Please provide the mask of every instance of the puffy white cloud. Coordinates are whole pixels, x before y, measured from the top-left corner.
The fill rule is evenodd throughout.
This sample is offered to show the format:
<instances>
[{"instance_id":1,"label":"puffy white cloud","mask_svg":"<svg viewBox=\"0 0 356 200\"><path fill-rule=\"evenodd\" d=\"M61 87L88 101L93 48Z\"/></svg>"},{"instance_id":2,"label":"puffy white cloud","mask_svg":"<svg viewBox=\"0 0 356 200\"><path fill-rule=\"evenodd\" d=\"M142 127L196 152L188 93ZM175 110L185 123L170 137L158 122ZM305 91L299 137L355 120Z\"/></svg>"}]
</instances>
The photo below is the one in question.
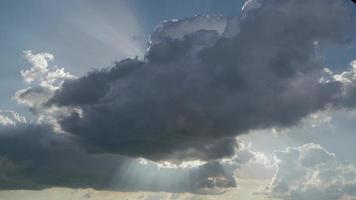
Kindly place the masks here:
<instances>
[{"instance_id":1,"label":"puffy white cloud","mask_svg":"<svg viewBox=\"0 0 356 200\"><path fill-rule=\"evenodd\" d=\"M66 107L59 108L54 106L46 106L45 104L54 94L62 85L66 80L72 80L77 78L68 72L65 72L64 68L59 68L50 64L54 59L53 55L49 53L39 53L35 54L31 51L25 51L24 56L31 65L30 69L21 71L21 74L25 82L29 84L29 87L25 89L21 89L16 92L14 98L18 102L27 105L33 112L38 118L38 123L49 123L53 125L57 131L62 131L57 121L60 117L69 113L74 110L78 111L78 109Z\"/></svg>"},{"instance_id":2,"label":"puffy white cloud","mask_svg":"<svg viewBox=\"0 0 356 200\"><path fill-rule=\"evenodd\" d=\"M32 51L24 51L24 55L28 62L32 65L30 69L26 70L21 70L21 74L24 79L28 83L39 82L40 86L45 87L49 87L54 89L58 89L58 87L62 84L64 80L73 79L77 78L75 76L69 73L64 71L64 68L59 68L56 66L50 66L49 63L54 60L54 56L49 53L41 53L33 54Z\"/></svg>"},{"instance_id":3,"label":"puffy white cloud","mask_svg":"<svg viewBox=\"0 0 356 200\"><path fill-rule=\"evenodd\" d=\"M356 198L356 167L349 163L339 162L335 155L329 152L319 145L311 143L295 148L289 148L284 151L279 151L275 152L278 170L272 182L268 187L271 196L278 197L283 199L298 200L309 199L338 200L350 198Z\"/></svg>"},{"instance_id":4,"label":"puffy white cloud","mask_svg":"<svg viewBox=\"0 0 356 200\"><path fill-rule=\"evenodd\" d=\"M54 55L47 53L41 53L33 54L32 51L25 51L24 56L31 65L30 69L26 70L21 70L21 74L24 80L29 84L32 84L29 88L17 91L15 97L20 103L26 104L32 107L37 107L45 102L50 98L51 98L55 90L59 89L65 80L75 79L76 77L68 72L64 72L64 68L59 68L56 66L50 66L50 62L54 60Z\"/></svg>"}]
</instances>

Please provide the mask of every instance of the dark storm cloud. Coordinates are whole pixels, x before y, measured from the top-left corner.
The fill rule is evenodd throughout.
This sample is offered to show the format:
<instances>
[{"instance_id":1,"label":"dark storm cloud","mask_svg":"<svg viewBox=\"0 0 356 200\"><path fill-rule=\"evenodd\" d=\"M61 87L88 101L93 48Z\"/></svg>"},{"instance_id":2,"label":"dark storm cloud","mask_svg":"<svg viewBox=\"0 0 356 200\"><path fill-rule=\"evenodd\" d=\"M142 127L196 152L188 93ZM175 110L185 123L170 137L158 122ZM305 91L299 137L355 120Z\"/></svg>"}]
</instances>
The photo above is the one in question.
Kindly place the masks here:
<instances>
[{"instance_id":1,"label":"dark storm cloud","mask_svg":"<svg viewBox=\"0 0 356 200\"><path fill-rule=\"evenodd\" d=\"M236 184L233 175L234 171L240 168L242 164L248 162L254 156L247 150L235 152L242 155L236 157L228 162L218 161L212 161L198 166L188 167L163 167L155 163L148 161L143 162L139 160L126 158L121 156L108 154L102 155L88 155L81 146L76 143L76 139L69 135L63 134L53 133L51 128L46 126L25 124L15 126L5 126L0 128L0 190L19 189L42 189L52 187L91 188L102 190L137 191L193 192L194 193L199 192L203 189L236 187Z\"/></svg>"},{"instance_id":2,"label":"dark storm cloud","mask_svg":"<svg viewBox=\"0 0 356 200\"><path fill-rule=\"evenodd\" d=\"M112 180L112 175L125 160L124 158L116 156L88 156L78 145L72 137L67 135L53 133L50 127L38 125L24 125L0 127L0 189L39 189L57 186L58 187L71 187L76 188L91 187L101 189L108 187Z\"/></svg>"},{"instance_id":3,"label":"dark storm cloud","mask_svg":"<svg viewBox=\"0 0 356 200\"><path fill-rule=\"evenodd\" d=\"M177 22L168 22L169 26L161 25L153 35L153 41L143 61L129 59L116 63L113 68L94 72L76 80L66 81L62 87L46 105L73 106L82 108L82 115L75 113L59 120L63 130L79 137L82 143L95 153L105 152L114 153L135 157L143 157L156 160L173 159L199 159L210 160L232 155L235 144L232 138L250 130L275 126L286 127L296 124L303 117L337 103L342 95L343 85L340 81L320 82L324 72L322 62L315 52L318 44L329 45L342 45L348 42L353 26L350 8L347 1L333 0L266 0L262 1L251 1L246 6L240 18L231 17L224 20L220 17L198 17ZM225 33L219 29L225 25Z\"/></svg>"}]
</instances>

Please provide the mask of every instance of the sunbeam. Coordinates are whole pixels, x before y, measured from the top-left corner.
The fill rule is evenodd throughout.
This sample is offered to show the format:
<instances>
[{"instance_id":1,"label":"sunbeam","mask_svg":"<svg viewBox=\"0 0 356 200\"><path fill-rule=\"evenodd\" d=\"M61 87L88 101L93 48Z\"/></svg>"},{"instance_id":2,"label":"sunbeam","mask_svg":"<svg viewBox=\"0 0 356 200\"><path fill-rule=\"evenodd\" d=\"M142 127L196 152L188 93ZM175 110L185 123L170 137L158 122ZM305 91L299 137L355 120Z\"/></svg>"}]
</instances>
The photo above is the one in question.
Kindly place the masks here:
<instances>
[{"instance_id":1,"label":"sunbeam","mask_svg":"<svg viewBox=\"0 0 356 200\"><path fill-rule=\"evenodd\" d=\"M130 1L124 0L118 0L120 1L115 1L109 6L87 1L81 1L78 12L72 12L67 14L67 19L73 26L77 28L83 33L104 44L118 54L124 57L129 57L142 56L145 51L145 37L141 26L139 17L136 13L138 12Z\"/></svg>"}]
</instances>

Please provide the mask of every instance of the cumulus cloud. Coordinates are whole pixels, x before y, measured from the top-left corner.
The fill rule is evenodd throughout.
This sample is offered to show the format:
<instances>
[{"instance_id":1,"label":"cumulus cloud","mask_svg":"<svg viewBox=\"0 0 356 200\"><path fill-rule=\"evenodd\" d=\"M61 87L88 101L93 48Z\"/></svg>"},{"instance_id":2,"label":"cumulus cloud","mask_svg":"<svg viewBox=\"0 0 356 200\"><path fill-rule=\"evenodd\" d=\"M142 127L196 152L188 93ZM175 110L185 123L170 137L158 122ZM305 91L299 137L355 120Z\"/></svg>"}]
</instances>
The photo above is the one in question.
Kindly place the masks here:
<instances>
[{"instance_id":1,"label":"cumulus cloud","mask_svg":"<svg viewBox=\"0 0 356 200\"><path fill-rule=\"evenodd\" d=\"M89 187L97 189L152 191L208 193L214 193L236 185L234 173L245 163L253 157L249 149L239 146L235 139L213 141L212 145L204 144L207 151L216 157L220 157L219 152L228 147L231 152L232 158L224 160L184 162L175 164L170 162L158 163L140 159L131 159L118 155L90 155L81 144L81 139L71 133L62 131L55 126L58 119L73 111L76 106L46 106L46 101L53 96L60 87L64 80L75 80L74 76L65 77L60 75L52 81L47 81L47 74L54 72L49 69L48 58L54 59L53 55L44 53L34 54L29 51L25 53L27 59L33 66L23 74L29 71L38 73L32 73L31 77L37 77L30 80L30 88L17 91L16 96L17 100L28 105L38 119L37 122L27 122L25 118L14 111L0 111L0 159L0 189L39 189L51 187L67 187L78 188ZM195 154L194 150L188 148L185 154ZM179 179L171 178L179 175ZM148 169L151 175L146 174ZM229 146L223 146L228 142Z\"/></svg>"},{"instance_id":2,"label":"cumulus cloud","mask_svg":"<svg viewBox=\"0 0 356 200\"><path fill-rule=\"evenodd\" d=\"M334 154L331 153L319 145L311 143L295 148L289 148L284 151L279 151L275 153L277 161L278 170L272 182L268 188L270 191L270 195L284 199L296 200L309 199L320 199L331 200L352 199L356 198L356 168L353 164L339 162Z\"/></svg>"},{"instance_id":3,"label":"cumulus cloud","mask_svg":"<svg viewBox=\"0 0 356 200\"><path fill-rule=\"evenodd\" d=\"M49 53L41 53L33 54L32 51L25 51L24 56L31 65L30 69L25 70L21 70L21 74L24 80L29 86L28 88L19 90L15 93L14 99L18 102L27 105L30 109L38 118L38 123L49 123L53 125L53 127L59 131L61 130L58 124L57 119L61 116L71 112L76 108L63 107L59 109L55 106L51 107L46 107L45 103L54 95L55 91L59 89L65 80L72 80L77 78L68 72L65 72L64 68L59 68L54 65L49 64L54 60L54 56Z\"/></svg>"},{"instance_id":4,"label":"cumulus cloud","mask_svg":"<svg viewBox=\"0 0 356 200\"><path fill-rule=\"evenodd\" d=\"M64 72L64 68L59 68L56 66L49 66L49 62L54 61L54 56L49 53L43 53L33 54L32 51L25 51L24 54L25 57L30 64L32 64L31 68L27 70L21 70L21 74L24 79L27 83L38 82L40 86L45 87L49 87L55 89L59 87L63 82L64 80L71 79L75 79L76 77L68 72Z\"/></svg>"},{"instance_id":5,"label":"cumulus cloud","mask_svg":"<svg viewBox=\"0 0 356 200\"><path fill-rule=\"evenodd\" d=\"M308 115L331 106L345 106L343 102L345 89L344 82L334 79L330 81L321 81L326 75L322 62L316 54L316 45L342 45L347 43L354 29L350 7L346 1L305 0L297 1L260 0L247 2L240 17L199 16L189 19L169 21L160 25L152 35L150 47L143 61L135 59L127 59L117 63L110 69L94 71L78 79L66 81L48 102L46 106L72 106L80 108L81 114L74 112L69 116L61 117L58 122L63 130L79 137L91 152L97 153L104 152L115 153L135 157L143 157L155 160L180 160L195 159L212 160L232 155L234 147L233 137L255 129L275 127L285 128L295 124Z\"/></svg>"},{"instance_id":6,"label":"cumulus cloud","mask_svg":"<svg viewBox=\"0 0 356 200\"><path fill-rule=\"evenodd\" d=\"M75 79L76 77L68 72L64 72L64 68L59 68L56 66L51 66L50 62L54 60L54 55L47 53L41 53L33 54L32 51L25 51L24 56L31 65L30 69L25 70L21 70L21 74L25 82L31 86L26 89L23 89L16 92L15 99L20 103L26 104L31 108L35 110L41 108L46 101L53 96L54 92L62 85L65 80Z\"/></svg>"}]
</instances>

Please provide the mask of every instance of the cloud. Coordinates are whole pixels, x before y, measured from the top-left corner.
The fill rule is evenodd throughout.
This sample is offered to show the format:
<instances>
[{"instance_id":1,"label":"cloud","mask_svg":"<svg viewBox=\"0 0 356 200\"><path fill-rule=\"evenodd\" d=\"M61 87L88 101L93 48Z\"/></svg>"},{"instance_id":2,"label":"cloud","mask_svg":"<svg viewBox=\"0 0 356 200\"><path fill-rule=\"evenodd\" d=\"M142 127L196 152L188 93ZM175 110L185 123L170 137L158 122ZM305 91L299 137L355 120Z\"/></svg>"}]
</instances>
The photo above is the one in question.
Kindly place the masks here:
<instances>
[{"instance_id":1,"label":"cloud","mask_svg":"<svg viewBox=\"0 0 356 200\"><path fill-rule=\"evenodd\" d=\"M151 46L161 43L163 41L176 40L180 40L184 39L184 36L192 34L201 30L208 30L215 31L221 35L225 32L228 21L229 21L227 17L216 15L206 16L202 16L198 15L194 17L181 20L176 19L169 21L165 21L157 26L155 32L151 35L150 40Z\"/></svg>"},{"instance_id":2,"label":"cloud","mask_svg":"<svg viewBox=\"0 0 356 200\"><path fill-rule=\"evenodd\" d=\"M227 148L233 157L226 160L217 160L206 162L201 161L187 162L176 164L169 162L160 163L127 158L123 156L106 154L96 155L89 154L82 144L81 138L57 127L59 119L76 109L76 105L60 106L48 106L47 102L61 86L65 80L76 81L73 75L64 76L60 73L56 75L56 70L49 66L49 59L54 59L53 55L46 53L33 54L30 50L25 53L26 58L33 66L27 71L22 70L24 75L31 70L31 77L36 77L28 81L31 87L16 92L15 98L18 102L26 104L33 112L38 120L34 122L27 122L25 118L13 111L0 111L0 160L0 189L40 189L52 187L91 188L100 189L142 191L189 192L205 194L223 190L227 188L236 186L234 173L243 163L247 163L253 156L247 148L240 147L234 138L223 139L214 141L210 144L202 143L206 151L204 155L210 154L211 157L220 157L219 153ZM191 149L187 149L183 152L187 155L198 153ZM179 180L171 179L177 175L181 176ZM53 78L47 79L50 73ZM86 97L85 101L92 101ZM23 78L26 82L26 74ZM81 112L78 108L75 112ZM149 176L147 170L151 171ZM63 67L60 71L64 71Z\"/></svg>"},{"instance_id":3,"label":"cloud","mask_svg":"<svg viewBox=\"0 0 356 200\"><path fill-rule=\"evenodd\" d=\"M65 81L63 85L47 103L49 107L54 106L77 107L81 110L80 114L74 112L59 119L59 125L65 131L79 137L84 145L93 153L113 153L135 157L143 157L154 160L192 160L197 159L212 160L233 155L234 137L256 129L276 127L285 128L296 124L303 118L310 114L331 106L344 106L345 84L340 80L321 81L326 75L321 59L315 54L318 45L342 45L348 42L353 29L350 7L346 1L304 0L300 2L289 0L285 1L266 0L262 1L249 1L244 7L241 17L197 16L190 19L177 20L165 22L158 27L151 37L151 45L143 61L136 59L127 59L117 63L110 69L94 71L78 79Z\"/></svg>"},{"instance_id":4,"label":"cloud","mask_svg":"<svg viewBox=\"0 0 356 200\"><path fill-rule=\"evenodd\" d=\"M211 194L222 193L230 188L234 188L237 186L236 177L243 166L252 163L254 164L259 162L258 157L259 152L252 151L250 147L245 145L240 141L238 141L239 150L237 148L233 157L224 159L205 162L206 161L188 161L178 164L176 164L169 162L158 163L144 159L139 161L141 165L137 165L137 160L131 160L131 162L126 162L117 173L113 185L121 186L131 188L139 188L152 191L161 191L188 192L204 194Z\"/></svg>"},{"instance_id":5,"label":"cloud","mask_svg":"<svg viewBox=\"0 0 356 200\"><path fill-rule=\"evenodd\" d=\"M54 106L50 108L44 105L50 99L66 80L72 80L77 78L69 72L65 72L64 68L59 68L50 64L54 59L53 55L49 53L41 53L33 54L32 51L25 51L24 56L31 65L30 69L26 70L21 70L21 74L24 80L29 86L28 88L19 90L15 93L14 98L17 102L23 104L27 105L32 112L37 116L39 123L44 123L51 124L57 131L61 131L60 125L58 124L57 119L61 116L71 112L76 108L63 107L59 109Z\"/></svg>"},{"instance_id":6,"label":"cloud","mask_svg":"<svg viewBox=\"0 0 356 200\"><path fill-rule=\"evenodd\" d=\"M85 188L93 188L99 190L132 191L186 192L208 194L220 192L232 187L236 187L235 174L242 166L253 159L253 153L247 148L241 147L231 159L206 162L198 161L175 164L167 162L160 163L139 159L131 159L117 155L91 155L86 152L73 136L66 134L53 132L53 127L33 124L24 124L22 125L0 127L0 189L42 189L54 187Z\"/></svg>"},{"instance_id":7,"label":"cloud","mask_svg":"<svg viewBox=\"0 0 356 200\"><path fill-rule=\"evenodd\" d=\"M17 124L27 123L27 121L25 117L14 111L10 110L0 110L0 126L6 126L10 125L15 126Z\"/></svg>"},{"instance_id":8,"label":"cloud","mask_svg":"<svg viewBox=\"0 0 356 200\"><path fill-rule=\"evenodd\" d=\"M125 162L125 158L118 156L102 155L104 156L90 156L79 146L70 135L54 133L51 127L42 125L30 124L23 124L14 126L4 126L0 127L0 190L11 189L40 189L52 187L90 188L102 189L107 188L110 184L112 180L112 174L116 173L117 168Z\"/></svg>"},{"instance_id":9,"label":"cloud","mask_svg":"<svg viewBox=\"0 0 356 200\"><path fill-rule=\"evenodd\" d=\"M59 68L55 66L49 66L49 62L54 60L54 55L47 53L43 53L33 54L32 51L25 51L24 53L25 57L32 66L29 70L21 70L21 74L24 79L27 83L31 83L37 81L39 82L42 87L49 87L55 89L59 87L63 82L64 80L71 79L75 79L76 77L69 73L64 71L64 68Z\"/></svg>"},{"instance_id":10,"label":"cloud","mask_svg":"<svg viewBox=\"0 0 356 200\"><path fill-rule=\"evenodd\" d=\"M14 98L20 103L22 103L28 106L33 110L37 110L44 106L42 105L46 102L51 98L56 90L58 90L65 80L69 80L76 79L76 77L68 72L64 72L64 68L59 68L56 66L50 66L50 62L54 60L54 55L47 53L41 53L33 54L32 51L25 51L24 56L28 62L32 65L29 70L21 70L21 74L25 82L31 86L26 89L18 90L16 93Z\"/></svg>"},{"instance_id":11,"label":"cloud","mask_svg":"<svg viewBox=\"0 0 356 200\"><path fill-rule=\"evenodd\" d=\"M323 199L327 200L344 199L352 199L356 197L356 167L351 164L339 162L334 154L331 153L319 145L311 143L295 148L289 148L284 151L279 151L275 153L277 161L278 170L271 184L268 188L272 196L278 197L284 199L296 200L307 199Z\"/></svg>"}]
</instances>

